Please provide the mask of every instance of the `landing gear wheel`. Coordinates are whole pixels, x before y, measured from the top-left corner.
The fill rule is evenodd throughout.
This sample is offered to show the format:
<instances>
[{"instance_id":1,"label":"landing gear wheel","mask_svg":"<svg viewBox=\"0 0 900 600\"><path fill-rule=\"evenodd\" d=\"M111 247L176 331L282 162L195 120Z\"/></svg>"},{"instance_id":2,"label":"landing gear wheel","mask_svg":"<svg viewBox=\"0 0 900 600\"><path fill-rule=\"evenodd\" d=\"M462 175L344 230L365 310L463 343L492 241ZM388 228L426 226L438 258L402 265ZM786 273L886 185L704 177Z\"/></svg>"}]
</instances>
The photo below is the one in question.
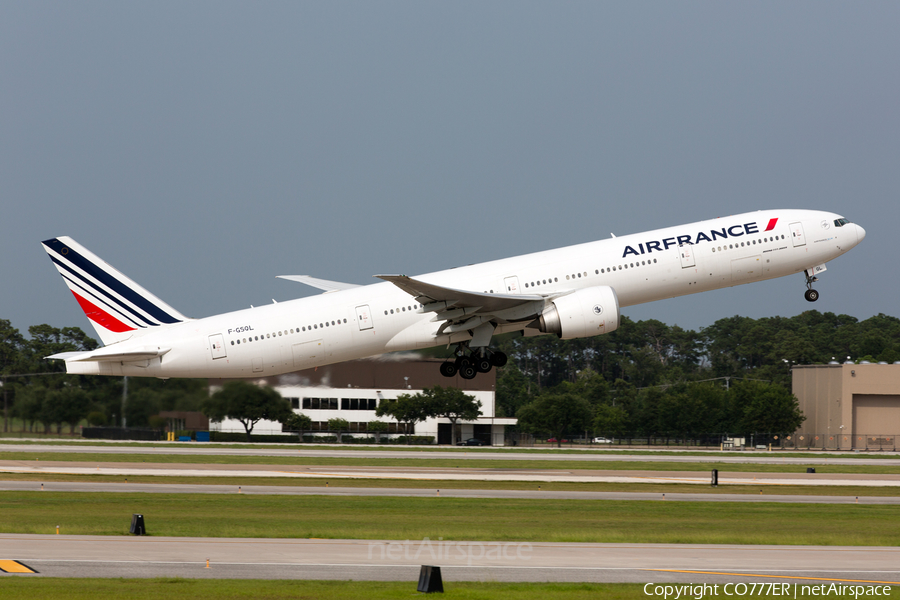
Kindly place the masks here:
<instances>
[{"instance_id":1,"label":"landing gear wheel","mask_svg":"<svg viewBox=\"0 0 900 600\"><path fill-rule=\"evenodd\" d=\"M441 364L440 367L440 372L442 376L447 377L452 377L456 375L458 370L457 365L453 362L448 361Z\"/></svg>"},{"instance_id":2,"label":"landing gear wheel","mask_svg":"<svg viewBox=\"0 0 900 600\"><path fill-rule=\"evenodd\" d=\"M469 359L461 359L459 367L459 375L464 379L471 380L477 375L477 371L475 367Z\"/></svg>"},{"instance_id":3,"label":"landing gear wheel","mask_svg":"<svg viewBox=\"0 0 900 600\"><path fill-rule=\"evenodd\" d=\"M804 295L806 300L810 302L814 302L818 300L820 294L815 290L810 288L806 291Z\"/></svg>"},{"instance_id":4,"label":"landing gear wheel","mask_svg":"<svg viewBox=\"0 0 900 600\"><path fill-rule=\"evenodd\" d=\"M491 364L495 367L502 367L506 365L508 361L508 358L506 354L498 351L491 354L490 359Z\"/></svg>"},{"instance_id":5,"label":"landing gear wheel","mask_svg":"<svg viewBox=\"0 0 900 600\"><path fill-rule=\"evenodd\" d=\"M490 371L493 366L491 360L487 357L476 357L474 360L474 365L477 371L482 373L486 373Z\"/></svg>"}]
</instances>

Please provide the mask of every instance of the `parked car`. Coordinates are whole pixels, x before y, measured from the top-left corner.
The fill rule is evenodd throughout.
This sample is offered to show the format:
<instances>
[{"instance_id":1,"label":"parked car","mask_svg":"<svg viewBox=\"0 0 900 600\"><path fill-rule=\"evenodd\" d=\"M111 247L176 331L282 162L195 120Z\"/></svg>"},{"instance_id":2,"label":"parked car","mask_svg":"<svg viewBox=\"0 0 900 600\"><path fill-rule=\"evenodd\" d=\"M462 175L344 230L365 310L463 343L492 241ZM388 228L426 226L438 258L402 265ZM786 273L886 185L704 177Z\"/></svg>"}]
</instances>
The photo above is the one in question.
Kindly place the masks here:
<instances>
[{"instance_id":1,"label":"parked car","mask_svg":"<svg viewBox=\"0 0 900 600\"><path fill-rule=\"evenodd\" d=\"M592 442L596 444L608 444L612 443L612 440L604 437L597 437L593 438Z\"/></svg>"},{"instance_id":2,"label":"parked car","mask_svg":"<svg viewBox=\"0 0 900 600\"><path fill-rule=\"evenodd\" d=\"M457 445L462 446L489 446L490 444L478 438L468 438L468 439L458 442Z\"/></svg>"}]
</instances>

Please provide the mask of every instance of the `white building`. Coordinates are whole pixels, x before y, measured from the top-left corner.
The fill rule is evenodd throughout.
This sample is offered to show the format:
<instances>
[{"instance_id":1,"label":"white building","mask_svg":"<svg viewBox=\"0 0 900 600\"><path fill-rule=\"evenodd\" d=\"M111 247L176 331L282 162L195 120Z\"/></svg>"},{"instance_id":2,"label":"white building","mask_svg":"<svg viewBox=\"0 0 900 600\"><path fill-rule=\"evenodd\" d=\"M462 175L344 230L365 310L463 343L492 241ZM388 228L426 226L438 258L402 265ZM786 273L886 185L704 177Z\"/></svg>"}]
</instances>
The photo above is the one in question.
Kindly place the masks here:
<instances>
[{"instance_id":1,"label":"white building","mask_svg":"<svg viewBox=\"0 0 900 600\"><path fill-rule=\"evenodd\" d=\"M294 410L311 417L314 431L326 432L328 419L340 418L350 422L350 429L344 436L371 438L375 434L366 432L368 423L375 420L387 422L391 428L386 436L404 435L404 428L387 417L376 417L375 409L381 402L394 399L403 394L414 394L434 385L458 388L480 401L482 414L477 420L459 423L455 440L449 419L431 419L415 425L414 436L433 436L436 443L449 444L475 437L494 446L505 445L505 427L517 424L515 418L495 418L495 372L480 374L473 380L465 380L460 377L446 378L439 374L440 359L424 359L413 355L395 354L374 358L335 364L273 377L247 380L262 385L270 385L291 402ZM245 433L239 421L228 419L220 423L209 423L212 431ZM261 420L253 430L254 434L282 434L281 423ZM211 390L222 386L223 380L210 380Z\"/></svg>"}]
</instances>

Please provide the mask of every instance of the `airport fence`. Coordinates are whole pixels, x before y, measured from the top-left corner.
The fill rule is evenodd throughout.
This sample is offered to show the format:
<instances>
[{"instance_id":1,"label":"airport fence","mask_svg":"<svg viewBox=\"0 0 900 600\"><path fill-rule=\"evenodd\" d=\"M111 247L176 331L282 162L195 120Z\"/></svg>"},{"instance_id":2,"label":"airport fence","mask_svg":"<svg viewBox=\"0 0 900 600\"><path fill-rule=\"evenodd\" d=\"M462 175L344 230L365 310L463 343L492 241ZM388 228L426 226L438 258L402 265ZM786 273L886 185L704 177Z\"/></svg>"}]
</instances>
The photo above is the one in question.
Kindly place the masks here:
<instances>
[{"instance_id":1,"label":"airport fence","mask_svg":"<svg viewBox=\"0 0 900 600\"><path fill-rule=\"evenodd\" d=\"M846 434L802 432L787 435L766 433L732 434L709 434L705 435L687 434L644 435L612 433L594 433L591 437L579 436L564 437L561 443L565 446L623 447L676 448L696 448L732 450L824 450L899 451L898 434L866 434L860 433ZM536 441L537 445L556 446L557 442L552 438L541 438Z\"/></svg>"},{"instance_id":2,"label":"airport fence","mask_svg":"<svg viewBox=\"0 0 900 600\"><path fill-rule=\"evenodd\" d=\"M157 429L133 428L107 427L83 427L81 431L82 437L88 439L128 440L143 441L157 441L165 439L165 431Z\"/></svg>"},{"instance_id":3,"label":"airport fence","mask_svg":"<svg viewBox=\"0 0 900 600\"><path fill-rule=\"evenodd\" d=\"M784 449L801 449L810 450L814 449L831 450L889 451L896 451L900 448L897 444L897 434L867 434L859 433L837 434L829 432L821 433L808 433L804 432L786 436L778 442L778 447Z\"/></svg>"}]
</instances>

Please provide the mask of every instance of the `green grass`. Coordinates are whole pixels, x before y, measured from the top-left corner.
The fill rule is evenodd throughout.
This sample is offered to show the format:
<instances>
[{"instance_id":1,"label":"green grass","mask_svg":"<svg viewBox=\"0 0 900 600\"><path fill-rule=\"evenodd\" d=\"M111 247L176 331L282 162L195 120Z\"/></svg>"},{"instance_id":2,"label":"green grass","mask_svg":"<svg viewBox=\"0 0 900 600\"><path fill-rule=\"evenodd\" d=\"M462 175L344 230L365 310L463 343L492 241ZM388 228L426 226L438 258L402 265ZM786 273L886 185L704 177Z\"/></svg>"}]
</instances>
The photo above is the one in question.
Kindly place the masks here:
<instances>
[{"instance_id":1,"label":"green grass","mask_svg":"<svg viewBox=\"0 0 900 600\"><path fill-rule=\"evenodd\" d=\"M783 503L706 503L667 501L651 502L581 500L491 499L303 496L15 492L0 492L0 531L7 533L52 534L58 524L62 534L125 535L133 513L144 514L149 534L163 536L364 539L424 539L559 542L700 543L844 545L899 545L900 541L900 507L888 505L810 505Z\"/></svg>"},{"instance_id":2,"label":"green grass","mask_svg":"<svg viewBox=\"0 0 900 600\"><path fill-rule=\"evenodd\" d=\"M11 600L41 598L45 600L116 600L123 598L138 600L200 600L208 598L219 600L313 600L317 599L340 600L356 600L363 598L374 600L394 600L420 596L416 591L416 582L379 582L222 580L160 579L96 579L15 577L4 579L0 591L0 599ZM648 599L641 584L450 582L445 581L443 598L465 600L594 600L601 598L612 600L631 600ZM900 598L900 587L892 587L890 595L878 597ZM735 597L722 594L703 597Z\"/></svg>"},{"instance_id":3,"label":"green grass","mask_svg":"<svg viewBox=\"0 0 900 600\"><path fill-rule=\"evenodd\" d=\"M376 600L406 599L420 596L416 591L416 582L386 582L223 580L199 580L175 578L159 579L98 579L11 577L4 579L0 591L0 599L11 600L41 598L45 600L116 600L123 598L138 600L200 600L208 598L218 600L312 600L317 599L340 600L357 600L361 598ZM539 583L445 582L443 598L465 600L595 600L599 598L614 600L647 600L643 584ZM900 587L893 587L885 598L900 598ZM720 595L707 595L703 597L735 597L724 594L720 584Z\"/></svg>"},{"instance_id":4,"label":"green grass","mask_svg":"<svg viewBox=\"0 0 900 600\"><path fill-rule=\"evenodd\" d=\"M262 478L153 476L127 475L128 483L148 484L226 485L236 488L244 486L324 487L328 484L334 487L369 488L508 490L527 490L591 492L631 492L667 494L682 493L723 495L736 494L756 494L762 490L766 494L809 496L824 496L891 497L900 496L900 487L854 486L807 486L772 484L746 485L730 485L722 483L715 489L707 485L668 483L547 482L491 481L472 480L343 478L288 478L282 477ZM40 483L59 482L107 483L124 483L125 476L99 475L79 475L44 473L0 473L0 481L33 481L38 488Z\"/></svg>"},{"instance_id":5,"label":"green grass","mask_svg":"<svg viewBox=\"0 0 900 600\"><path fill-rule=\"evenodd\" d=\"M143 454L99 454L58 452L0 452L0 461L37 461L82 462L94 465L102 463L185 464L235 464L309 466L408 467L451 468L477 468L493 470L618 470L707 472L714 468L724 472L780 473L805 473L807 464L767 464L707 462L703 463L620 461L502 460L467 458L463 459L333 457L285 456L183 455ZM820 473L900 474L900 465L811 465Z\"/></svg>"},{"instance_id":6,"label":"green grass","mask_svg":"<svg viewBox=\"0 0 900 600\"><path fill-rule=\"evenodd\" d=\"M97 579L4 577L0 592L0 599L11 600L41 598L45 600L117 600L124 598L139 600L194 600L207 598L219 600L257 599L276 600L309 600L313 599L354 600L365 598L376 600L406 599L419 596L416 591L417 582L378 582L226 580L162 579ZM616 600L627 600L645 598L641 584L521 583L444 582L445 593L439 597L466 600L523 600L555 598L563 600L583 600L601 598Z\"/></svg>"}]
</instances>

